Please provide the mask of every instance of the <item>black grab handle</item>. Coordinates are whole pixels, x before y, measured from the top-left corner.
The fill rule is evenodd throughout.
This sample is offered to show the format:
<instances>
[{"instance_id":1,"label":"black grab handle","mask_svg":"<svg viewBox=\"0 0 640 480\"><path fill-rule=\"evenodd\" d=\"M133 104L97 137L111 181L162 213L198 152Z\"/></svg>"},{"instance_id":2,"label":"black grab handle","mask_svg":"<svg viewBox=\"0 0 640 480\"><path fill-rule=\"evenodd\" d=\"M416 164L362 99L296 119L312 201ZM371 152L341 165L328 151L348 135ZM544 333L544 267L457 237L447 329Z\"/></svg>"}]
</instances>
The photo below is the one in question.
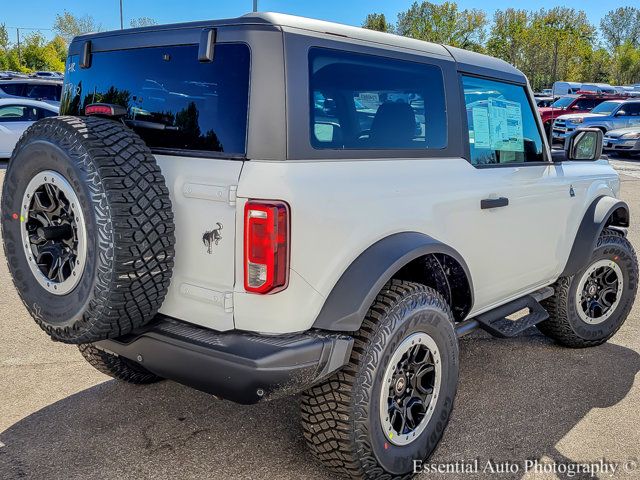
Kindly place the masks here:
<instances>
[{"instance_id":1,"label":"black grab handle","mask_svg":"<svg viewBox=\"0 0 640 480\"><path fill-rule=\"evenodd\" d=\"M508 206L509 202L508 198L504 197L500 197L496 199L481 199L481 209L487 209L503 207Z\"/></svg>"}]
</instances>

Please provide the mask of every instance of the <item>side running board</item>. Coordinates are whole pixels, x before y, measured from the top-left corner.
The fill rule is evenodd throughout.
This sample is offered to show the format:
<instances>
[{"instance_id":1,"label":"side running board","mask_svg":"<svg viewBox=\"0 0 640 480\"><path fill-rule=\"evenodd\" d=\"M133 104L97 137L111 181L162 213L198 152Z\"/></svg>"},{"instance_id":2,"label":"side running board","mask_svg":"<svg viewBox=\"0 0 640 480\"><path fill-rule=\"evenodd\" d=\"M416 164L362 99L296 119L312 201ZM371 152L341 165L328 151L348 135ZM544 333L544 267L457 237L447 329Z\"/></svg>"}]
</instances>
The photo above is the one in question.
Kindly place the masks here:
<instances>
[{"instance_id":1,"label":"side running board","mask_svg":"<svg viewBox=\"0 0 640 480\"><path fill-rule=\"evenodd\" d=\"M539 302L553 295L555 290L551 287L544 287L544 288L479 315L456 326L457 336L462 336L477 327L481 328L496 337L503 338L508 338L516 336L533 326L549 318L548 312L541 306ZM507 318L508 316L525 309L529 312L522 317L512 320Z\"/></svg>"}]
</instances>

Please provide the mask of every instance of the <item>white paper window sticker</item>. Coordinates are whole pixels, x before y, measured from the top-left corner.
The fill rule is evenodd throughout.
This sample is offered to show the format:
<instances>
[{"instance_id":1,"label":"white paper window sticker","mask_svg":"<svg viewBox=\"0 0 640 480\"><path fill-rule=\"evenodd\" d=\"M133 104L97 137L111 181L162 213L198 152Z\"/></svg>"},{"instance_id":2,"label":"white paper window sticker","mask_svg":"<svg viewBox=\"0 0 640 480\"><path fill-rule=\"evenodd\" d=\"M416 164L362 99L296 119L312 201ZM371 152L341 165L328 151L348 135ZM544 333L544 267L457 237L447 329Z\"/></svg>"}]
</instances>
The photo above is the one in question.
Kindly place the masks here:
<instances>
[{"instance_id":1,"label":"white paper window sticker","mask_svg":"<svg viewBox=\"0 0 640 480\"><path fill-rule=\"evenodd\" d=\"M516 152L524 152L524 142L522 112L521 106L518 102L514 102L502 99L490 98L488 101L488 111L490 131L491 147L494 150Z\"/></svg>"},{"instance_id":2,"label":"white paper window sticker","mask_svg":"<svg viewBox=\"0 0 640 480\"><path fill-rule=\"evenodd\" d=\"M491 137L489 123L489 116L487 107L475 106L472 108L473 130L470 130L470 143L474 144L475 148L483 149L487 149L491 148Z\"/></svg>"}]
</instances>

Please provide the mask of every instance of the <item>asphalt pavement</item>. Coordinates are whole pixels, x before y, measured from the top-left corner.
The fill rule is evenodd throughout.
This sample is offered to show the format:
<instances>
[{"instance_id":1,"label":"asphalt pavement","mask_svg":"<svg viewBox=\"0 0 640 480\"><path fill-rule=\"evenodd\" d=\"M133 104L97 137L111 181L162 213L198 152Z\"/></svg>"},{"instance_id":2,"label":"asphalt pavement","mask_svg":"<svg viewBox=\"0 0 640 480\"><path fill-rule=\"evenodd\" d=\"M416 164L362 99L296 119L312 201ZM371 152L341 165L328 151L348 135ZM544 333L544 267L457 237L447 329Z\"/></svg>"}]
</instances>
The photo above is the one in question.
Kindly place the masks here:
<instances>
[{"instance_id":1,"label":"asphalt pavement","mask_svg":"<svg viewBox=\"0 0 640 480\"><path fill-rule=\"evenodd\" d=\"M298 419L298 396L252 406L242 406L218 399L169 381L147 386L131 386L108 378L87 365L75 347L50 341L27 314L13 287L4 260L0 258L0 479L163 479L167 478L298 479L332 479L307 453ZM479 331L461 340L461 370L459 390L451 422L431 462L450 466L477 461L486 474L447 473L423 478L469 479L474 478L560 479L571 478L640 478L640 469L632 472L640 456L640 300L621 330L609 343L592 349L572 350L557 346L533 329L516 339L498 340ZM615 477L523 471L526 459L557 463L619 461ZM615 160L614 165L622 172L622 198L628 202L634 218L640 218L640 161ZM636 219L628 235L639 251L640 225ZM498 468L512 468L510 473L498 473ZM520 467L514 473L512 463Z\"/></svg>"}]
</instances>

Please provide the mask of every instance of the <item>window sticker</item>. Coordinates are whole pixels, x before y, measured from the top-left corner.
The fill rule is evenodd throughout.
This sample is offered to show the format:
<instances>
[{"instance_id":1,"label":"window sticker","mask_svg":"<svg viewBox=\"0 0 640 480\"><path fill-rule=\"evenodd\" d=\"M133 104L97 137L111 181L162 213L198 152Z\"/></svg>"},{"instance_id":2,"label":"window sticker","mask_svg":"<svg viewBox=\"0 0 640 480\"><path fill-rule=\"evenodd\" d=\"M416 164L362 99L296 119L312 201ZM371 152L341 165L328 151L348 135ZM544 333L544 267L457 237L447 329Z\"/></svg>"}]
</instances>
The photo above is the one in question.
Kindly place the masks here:
<instances>
[{"instance_id":1,"label":"window sticker","mask_svg":"<svg viewBox=\"0 0 640 480\"><path fill-rule=\"evenodd\" d=\"M502 99L490 98L488 101L488 109L491 143L491 148L495 150L518 152L524 152L524 142L522 113L520 103L509 101Z\"/></svg>"},{"instance_id":2,"label":"window sticker","mask_svg":"<svg viewBox=\"0 0 640 480\"><path fill-rule=\"evenodd\" d=\"M487 149L491 148L491 134L489 124L489 118L488 109L485 107L476 106L472 108L473 130L470 130L470 142L475 144L475 148Z\"/></svg>"},{"instance_id":3,"label":"window sticker","mask_svg":"<svg viewBox=\"0 0 640 480\"><path fill-rule=\"evenodd\" d=\"M357 97L360 102L367 108L377 108L380 103L380 99L378 93L362 92Z\"/></svg>"}]
</instances>

